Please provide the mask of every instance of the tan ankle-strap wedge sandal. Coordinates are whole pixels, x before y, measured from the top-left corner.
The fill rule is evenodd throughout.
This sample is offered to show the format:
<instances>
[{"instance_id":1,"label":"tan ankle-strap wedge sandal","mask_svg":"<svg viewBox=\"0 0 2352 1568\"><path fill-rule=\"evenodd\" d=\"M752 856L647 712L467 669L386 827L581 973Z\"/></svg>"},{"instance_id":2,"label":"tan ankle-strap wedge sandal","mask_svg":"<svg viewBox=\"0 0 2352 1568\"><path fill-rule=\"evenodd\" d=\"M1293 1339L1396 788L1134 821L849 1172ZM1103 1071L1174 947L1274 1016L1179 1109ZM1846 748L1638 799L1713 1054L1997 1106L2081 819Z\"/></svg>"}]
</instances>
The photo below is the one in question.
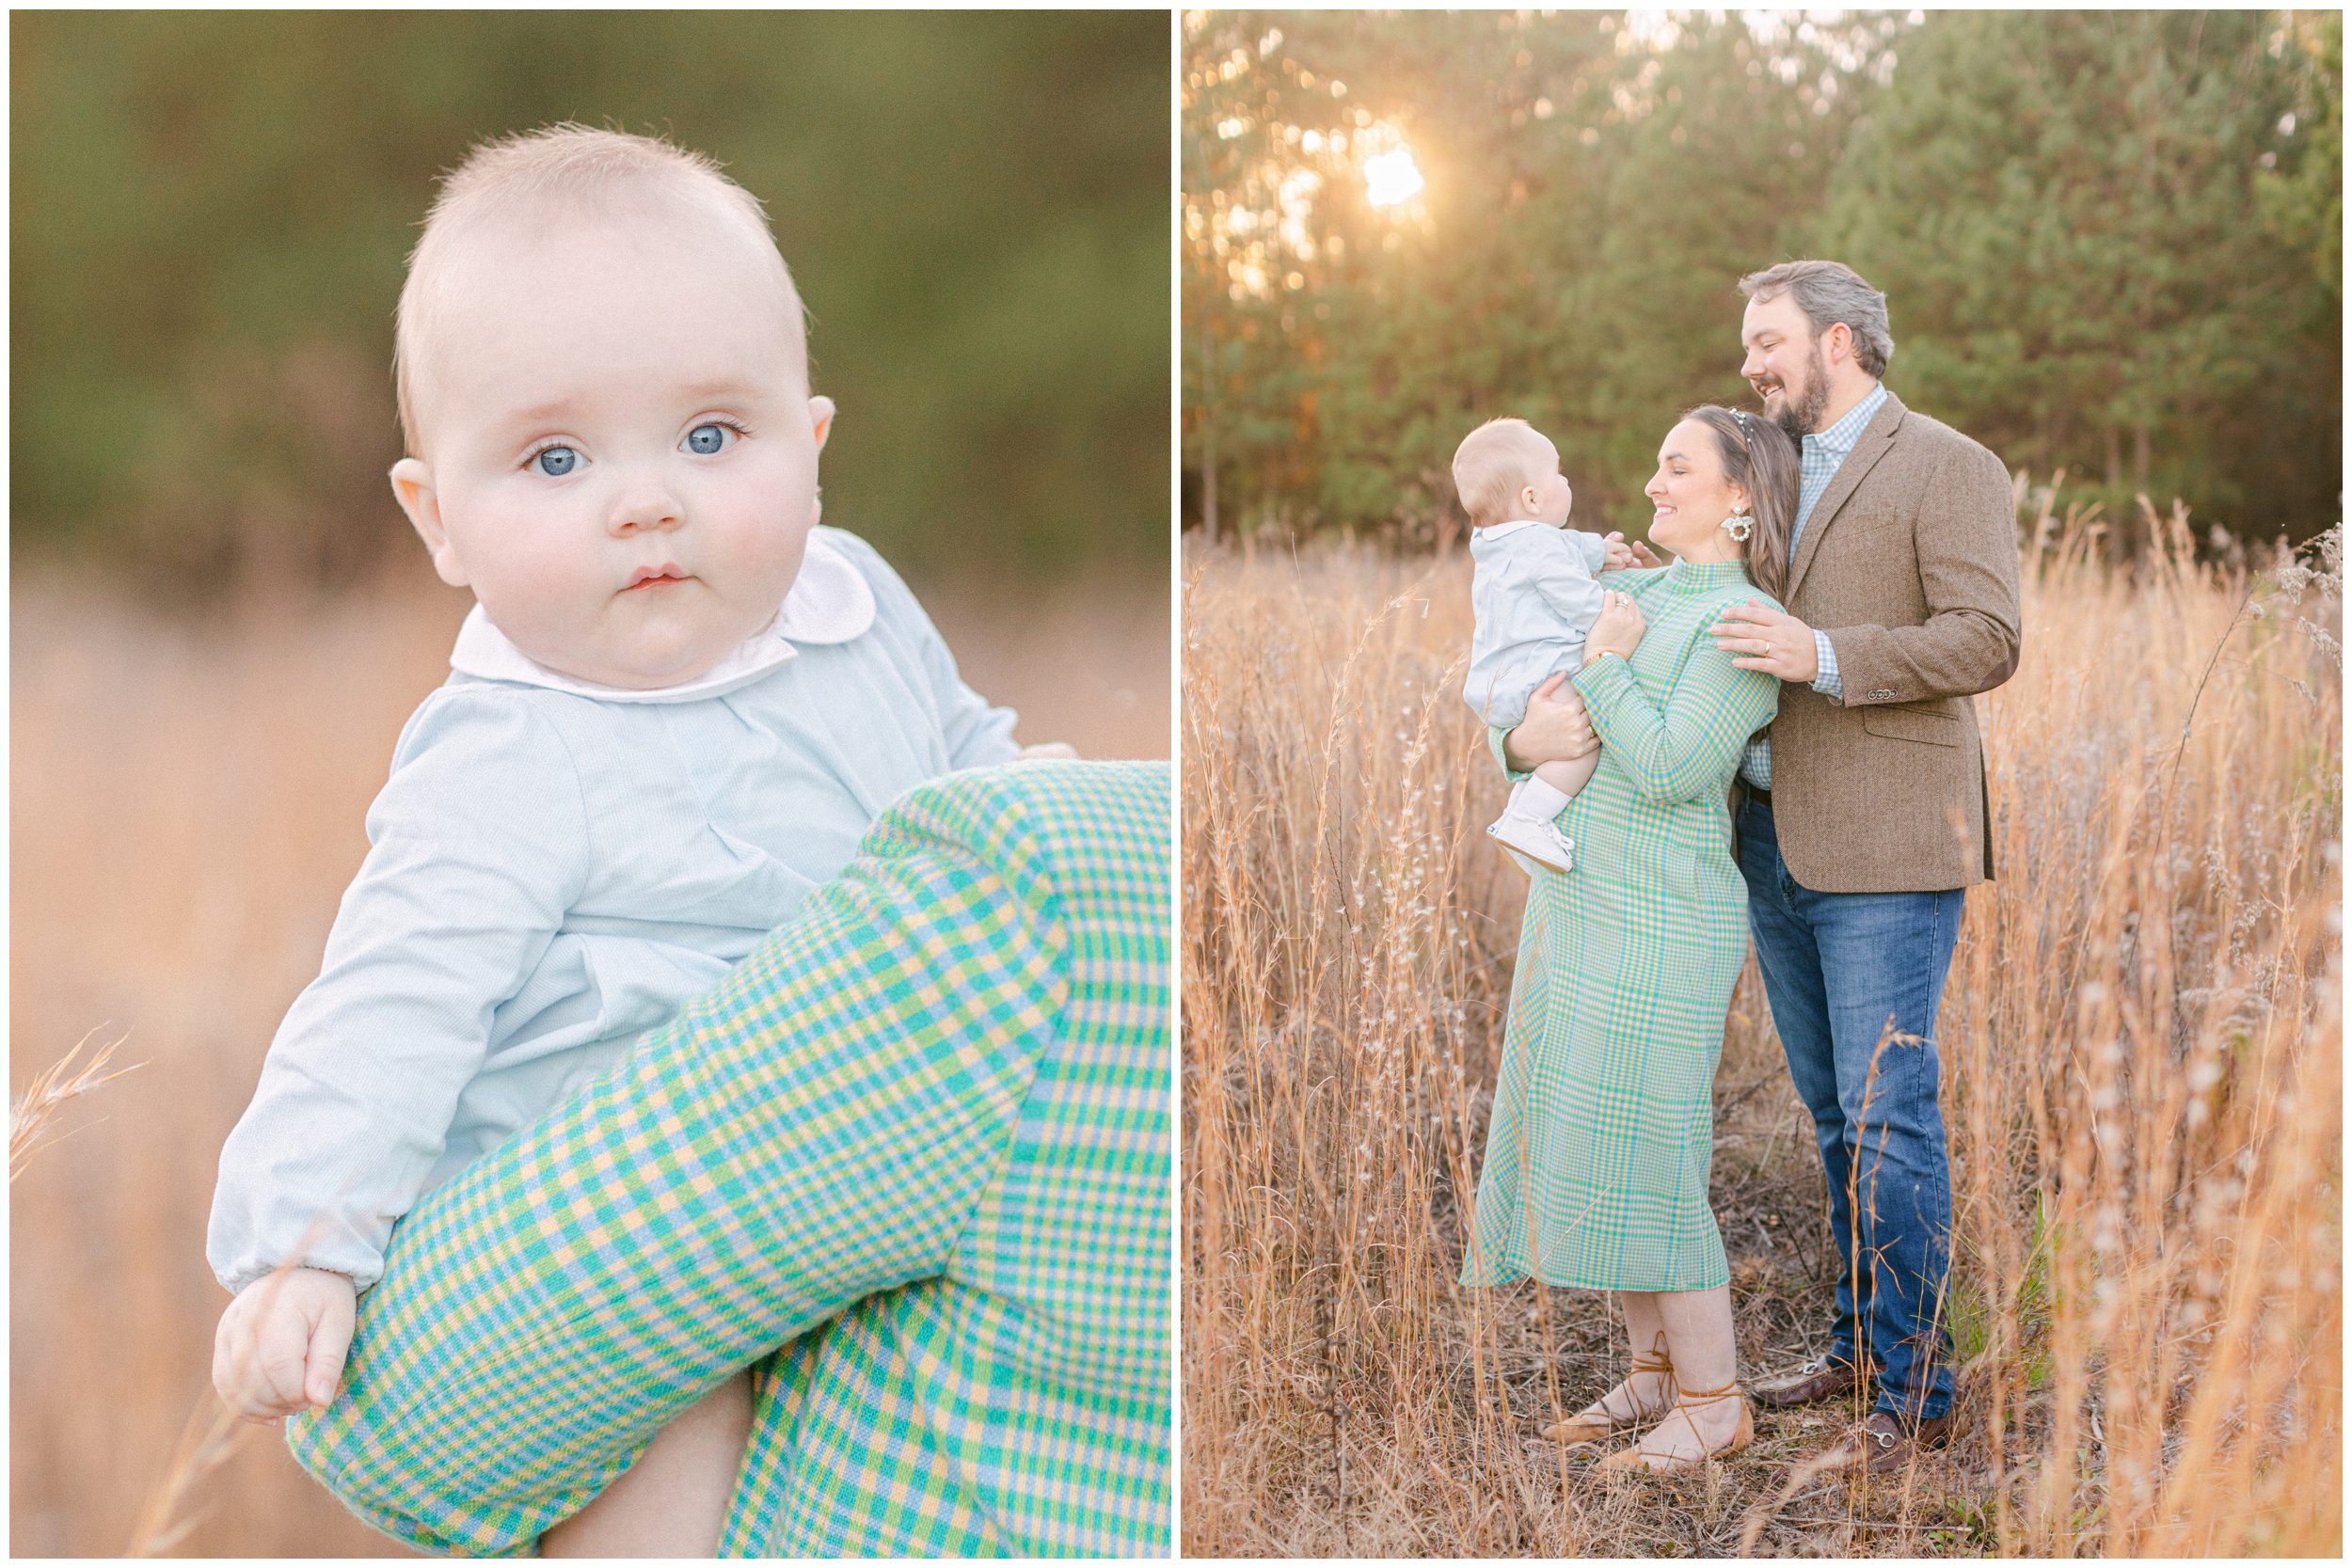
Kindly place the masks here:
<instances>
[{"instance_id":1,"label":"tan ankle-strap wedge sandal","mask_svg":"<svg viewBox=\"0 0 2352 1568\"><path fill-rule=\"evenodd\" d=\"M1740 1401L1738 1424L1730 1439L1720 1447L1696 1456L1667 1459L1661 1464L1655 1463L1636 1446L1612 1453L1601 1461L1602 1467L1624 1471L1645 1471L1661 1474L1678 1473L1740 1450L1753 1442L1754 1431L1751 1410L1740 1386L1736 1382L1717 1390L1679 1390L1676 1402L1696 1438L1699 1431L1688 1414L1691 1409L1728 1399Z\"/></svg>"},{"instance_id":2,"label":"tan ankle-strap wedge sandal","mask_svg":"<svg viewBox=\"0 0 2352 1568\"><path fill-rule=\"evenodd\" d=\"M1543 1430L1544 1438L1570 1447L1593 1444L1649 1418L1646 1410L1621 1418L1614 1417L1597 1403ZM1665 1378L1670 1400L1677 1390L1670 1355L1654 1344L1654 1355L1647 1358L1636 1353L1632 1358L1632 1371L1627 1380L1644 1373L1661 1374Z\"/></svg>"}]
</instances>

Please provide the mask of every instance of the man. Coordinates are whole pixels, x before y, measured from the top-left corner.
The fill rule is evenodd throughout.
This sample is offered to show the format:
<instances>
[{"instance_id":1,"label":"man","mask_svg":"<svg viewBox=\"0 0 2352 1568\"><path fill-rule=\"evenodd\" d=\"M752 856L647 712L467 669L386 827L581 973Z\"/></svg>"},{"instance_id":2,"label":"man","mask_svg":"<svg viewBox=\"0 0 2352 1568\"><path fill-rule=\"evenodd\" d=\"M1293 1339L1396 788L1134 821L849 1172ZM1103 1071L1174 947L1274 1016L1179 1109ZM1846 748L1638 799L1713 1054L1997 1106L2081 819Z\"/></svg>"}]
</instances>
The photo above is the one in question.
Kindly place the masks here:
<instances>
[{"instance_id":1,"label":"man","mask_svg":"<svg viewBox=\"0 0 2352 1568\"><path fill-rule=\"evenodd\" d=\"M1752 741L1734 789L1735 829L1759 966L1794 1083L1815 1121L1840 1266L1836 1320L1825 1356L1750 1390L1765 1405L1791 1405L1877 1390L1864 1425L1822 1457L1830 1468L1886 1471L1947 1440L1953 1384L1945 1318L1951 1207L1933 1029L1968 887L1994 876L1985 768L1971 696L2003 683L2016 669L2020 641L2019 574L2010 475L1987 448L1906 406L1881 383L1893 351L1884 297L1839 262L1799 260L1742 277L1744 375L1800 447L1802 480L1784 612L1755 603L1728 610L1714 634L1740 667L1766 671L1784 681L1777 719Z\"/></svg>"},{"instance_id":2,"label":"man","mask_svg":"<svg viewBox=\"0 0 2352 1568\"><path fill-rule=\"evenodd\" d=\"M420 1203L394 1232L383 1281L364 1298L343 1386L332 1408L293 1421L294 1455L363 1519L413 1546L446 1555L524 1555L642 1454L658 1430L739 1367L752 1366L755 1421L719 1555L763 1557L1168 1556L1169 1527L1168 768L1162 763L1053 763L955 773L912 791L875 823L854 862L707 995L543 1119Z\"/></svg>"}]
</instances>

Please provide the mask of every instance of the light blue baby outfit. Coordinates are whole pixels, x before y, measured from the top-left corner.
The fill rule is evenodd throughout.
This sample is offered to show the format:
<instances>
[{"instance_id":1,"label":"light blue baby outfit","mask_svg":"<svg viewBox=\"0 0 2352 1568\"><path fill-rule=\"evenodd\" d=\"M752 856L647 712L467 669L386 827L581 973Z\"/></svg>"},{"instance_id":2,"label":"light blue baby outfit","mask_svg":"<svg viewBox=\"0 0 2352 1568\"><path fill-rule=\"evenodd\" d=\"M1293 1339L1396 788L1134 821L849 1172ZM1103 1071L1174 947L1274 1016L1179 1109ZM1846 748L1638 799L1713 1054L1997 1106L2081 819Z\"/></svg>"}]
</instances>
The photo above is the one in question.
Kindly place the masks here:
<instances>
[{"instance_id":1,"label":"light blue baby outfit","mask_svg":"<svg viewBox=\"0 0 2352 1568\"><path fill-rule=\"evenodd\" d=\"M1510 728L1523 720L1530 694L1554 673L1580 668L1586 634L1602 609L1602 591L1595 577L1606 565L1607 546L1601 535L1553 527L1531 518L1473 529L1469 546L1473 564L1471 595L1474 623L1471 659L1464 686L1464 699L1484 722L1498 728Z\"/></svg>"},{"instance_id":2,"label":"light blue baby outfit","mask_svg":"<svg viewBox=\"0 0 2352 1568\"><path fill-rule=\"evenodd\" d=\"M224 1147L207 1247L214 1271L232 1292L289 1260L349 1275L363 1289L379 1277L389 1230L421 1196L493 1149L711 985L847 863L868 825L903 792L944 772L1011 760L1014 718L962 685L947 648L904 584L862 539L820 528L777 622L715 670L687 685L637 693L589 685L532 663L474 610L452 655L453 675L411 717L366 824L372 847L338 911L320 974L289 1010L269 1050L256 1096Z\"/></svg>"}]
</instances>

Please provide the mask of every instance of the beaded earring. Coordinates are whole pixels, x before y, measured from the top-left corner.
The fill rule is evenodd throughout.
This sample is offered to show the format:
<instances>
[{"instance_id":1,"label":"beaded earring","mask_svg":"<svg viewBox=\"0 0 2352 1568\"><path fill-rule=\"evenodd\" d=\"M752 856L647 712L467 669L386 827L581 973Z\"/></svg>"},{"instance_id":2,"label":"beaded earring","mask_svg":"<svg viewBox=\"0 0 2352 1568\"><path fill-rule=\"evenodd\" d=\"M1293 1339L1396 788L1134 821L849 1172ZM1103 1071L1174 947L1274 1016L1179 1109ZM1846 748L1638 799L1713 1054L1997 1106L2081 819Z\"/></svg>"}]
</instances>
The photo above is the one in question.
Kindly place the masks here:
<instances>
[{"instance_id":1,"label":"beaded earring","mask_svg":"<svg viewBox=\"0 0 2352 1568\"><path fill-rule=\"evenodd\" d=\"M1755 518L1742 513L1736 513L1725 518L1720 526L1739 543L1747 543L1754 530ZM1734 416L1740 426L1742 450L1753 453L1753 449L1749 437L1753 428L1746 411L1733 410Z\"/></svg>"}]
</instances>

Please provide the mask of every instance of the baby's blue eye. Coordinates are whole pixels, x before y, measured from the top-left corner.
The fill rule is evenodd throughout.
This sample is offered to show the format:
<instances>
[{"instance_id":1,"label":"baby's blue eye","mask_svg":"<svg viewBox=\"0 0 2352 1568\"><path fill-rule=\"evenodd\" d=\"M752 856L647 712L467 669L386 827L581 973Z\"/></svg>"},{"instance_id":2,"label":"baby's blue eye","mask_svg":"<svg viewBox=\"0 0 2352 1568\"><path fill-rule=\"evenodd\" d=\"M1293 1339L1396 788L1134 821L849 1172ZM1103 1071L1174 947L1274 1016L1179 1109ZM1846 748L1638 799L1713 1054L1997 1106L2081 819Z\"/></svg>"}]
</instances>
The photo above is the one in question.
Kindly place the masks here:
<instances>
[{"instance_id":1,"label":"baby's blue eye","mask_svg":"<svg viewBox=\"0 0 2352 1568\"><path fill-rule=\"evenodd\" d=\"M717 423L707 423L694 428L687 438L688 449L698 454L714 454L723 448L727 429Z\"/></svg>"},{"instance_id":2,"label":"baby's blue eye","mask_svg":"<svg viewBox=\"0 0 2352 1568\"><path fill-rule=\"evenodd\" d=\"M533 461L542 472L551 477L561 477L569 473L577 466L578 454L574 449L560 445L548 448L535 454Z\"/></svg>"}]
</instances>

